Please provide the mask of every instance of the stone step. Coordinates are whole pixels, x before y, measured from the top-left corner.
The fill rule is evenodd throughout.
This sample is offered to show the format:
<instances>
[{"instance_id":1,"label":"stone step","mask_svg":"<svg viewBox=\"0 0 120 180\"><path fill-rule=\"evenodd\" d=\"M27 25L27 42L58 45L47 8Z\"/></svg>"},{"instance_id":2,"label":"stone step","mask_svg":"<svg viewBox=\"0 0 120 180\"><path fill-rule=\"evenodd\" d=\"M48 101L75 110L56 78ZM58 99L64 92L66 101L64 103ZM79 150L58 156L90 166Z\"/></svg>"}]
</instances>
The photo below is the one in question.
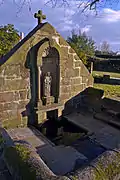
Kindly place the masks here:
<instances>
[{"instance_id":1,"label":"stone step","mask_svg":"<svg viewBox=\"0 0 120 180\"><path fill-rule=\"evenodd\" d=\"M113 127L105 122L97 120L94 117L90 116L84 116L80 114L75 113L67 116L64 117L68 120L68 121L73 123L74 124L75 124L81 128L85 129L89 132L91 132L94 134L90 137L93 139L94 139L103 146L108 149L115 149L119 150L120 148L120 130L116 129L118 128Z\"/></svg>"},{"instance_id":2,"label":"stone step","mask_svg":"<svg viewBox=\"0 0 120 180\"><path fill-rule=\"evenodd\" d=\"M95 119L100 120L110 125L112 125L112 126L117 128L120 129L120 119L116 117L112 116L109 114L109 115L105 112L101 112L103 113L96 113L94 116Z\"/></svg>"},{"instance_id":3,"label":"stone step","mask_svg":"<svg viewBox=\"0 0 120 180\"><path fill-rule=\"evenodd\" d=\"M104 152L107 150L101 146L99 145L101 144L99 144L91 139L91 138L88 137L86 138L83 140L84 139L79 139L75 142L72 144L72 147L76 148L75 149L86 157L87 157L88 161L90 162L96 158Z\"/></svg>"},{"instance_id":4,"label":"stone step","mask_svg":"<svg viewBox=\"0 0 120 180\"><path fill-rule=\"evenodd\" d=\"M58 175L64 175L74 170L76 163L76 161L80 160L79 161L79 166L85 165L84 164L87 160L87 158L81 153L80 153L72 147L58 146L54 148L46 147L40 148L38 151L39 154L44 161L53 172Z\"/></svg>"},{"instance_id":5,"label":"stone step","mask_svg":"<svg viewBox=\"0 0 120 180\"><path fill-rule=\"evenodd\" d=\"M111 149L114 150L112 149L119 151L120 149L120 130L117 129L111 126L107 125L105 125L107 126L103 128L98 131L99 132L93 133L95 134L90 137L97 140L97 142L98 142L107 149Z\"/></svg>"},{"instance_id":6,"label":"stone step","mask_svg":"<svg viewBox=\"0 0 120 180\"><path fill-rule=\"evenodd\" d=\"M91 133L99 131L99 129L100 129L106 126L106 124L100 121L96 121L92 115L87 116L87 115L79 113L75 113L68 115L64 116L65 119L70 122L74 124L83 129L83 131L85 130L87 132Z\"/></svg>"},{"instance_id":7,"label":"stone step","mask_svg":"<svg viewBox=\"0 0 120 180\"><path fill-rule=\"evenodd\" d=\"M114 100L112 96L112 99L108 98L104 98L101 100L101 104L106 110L111 111L109 110L114 111L116 111L114 112L120 113L120 107L119 109L120 105L120 101L115 99Z\"/></svg>"},{"instance_id":8,"label":"stone step","mask_svg":"<svg viewBox=\"0 0 120 180\"><path fill-rule=\"evenodd\" d=\"M119 113L120 115L120 112L113 110L109 109L105 111L107 112L105 113L107 113L113 116L113 117L118 115Z\"/></svg>"}]
</instances>

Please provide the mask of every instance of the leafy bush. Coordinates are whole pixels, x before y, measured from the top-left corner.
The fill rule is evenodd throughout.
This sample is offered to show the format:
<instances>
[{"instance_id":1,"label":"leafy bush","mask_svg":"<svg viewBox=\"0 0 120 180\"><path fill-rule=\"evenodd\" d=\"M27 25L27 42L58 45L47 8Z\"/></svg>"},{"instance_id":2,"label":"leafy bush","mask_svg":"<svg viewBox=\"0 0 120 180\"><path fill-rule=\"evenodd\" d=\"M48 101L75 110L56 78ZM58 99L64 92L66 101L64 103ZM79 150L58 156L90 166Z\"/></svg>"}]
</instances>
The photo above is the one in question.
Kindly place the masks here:
<instances>
[{"instance_id":1,"label":"leafy bush","mask_svg":"<svg viewBox=\"0 0 120 180\"><path fill-rule=\"evenodd\" d=\"M86 66L87 65L88 55L90 56L94 56L95 50L95 42L91 39L93 38L86 37L88 36L84 33L79 32L79 34L76 34L73 30L72 35L72 36L67 38L67 41L70 45L75 51L79 57L83 62Z\"/></svg>"}]
</instances>

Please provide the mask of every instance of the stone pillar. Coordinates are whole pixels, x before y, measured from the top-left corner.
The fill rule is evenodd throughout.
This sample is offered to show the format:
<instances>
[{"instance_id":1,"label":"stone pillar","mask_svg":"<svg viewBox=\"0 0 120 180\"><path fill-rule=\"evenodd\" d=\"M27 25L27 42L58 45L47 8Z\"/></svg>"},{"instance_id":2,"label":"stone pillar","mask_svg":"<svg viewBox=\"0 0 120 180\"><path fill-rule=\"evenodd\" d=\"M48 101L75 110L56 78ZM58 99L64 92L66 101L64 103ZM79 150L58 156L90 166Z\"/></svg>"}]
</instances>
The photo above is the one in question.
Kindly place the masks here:
<instances>
[{"instance_id":1,"label":"stone pillar","mask_svg":"<svg viewBox=\"0 0 120 180\"><path fill-rule=\"evenodd\" d=\"M47 118L47 116L46 112L39 112L38 115L38 124L43 123L44 123Z\"/></svg>"},{"instance_id":2,"label":"stone pillar","mask_svg":"<svg viewBox=\"0 0 120 180\"><path fill-rule=\"evenodd\" d=\"M39 106L42 105L41 94L41 68L42 67L38 66L38 102Z\"/></svg>"},{"instance_id":3,"label":"stone pillar","mask_svg":"<svg viewBox=\"0 0 120 180\"><path fill-rule=\"evenodd\" d=\"M91 62L90 71L91 75L93 71L93 62Z\"/></svg>"}]
</instances>

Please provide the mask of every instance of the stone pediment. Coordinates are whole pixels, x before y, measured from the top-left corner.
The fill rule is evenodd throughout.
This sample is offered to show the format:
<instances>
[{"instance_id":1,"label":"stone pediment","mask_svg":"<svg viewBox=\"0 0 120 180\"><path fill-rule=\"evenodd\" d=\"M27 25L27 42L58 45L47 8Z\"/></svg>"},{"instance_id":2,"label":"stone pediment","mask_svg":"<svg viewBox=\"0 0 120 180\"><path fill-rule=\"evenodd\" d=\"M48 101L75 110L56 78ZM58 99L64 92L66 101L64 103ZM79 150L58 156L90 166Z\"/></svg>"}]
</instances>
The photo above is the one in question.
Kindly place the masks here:
<instances>
[{"instance_id":1,"label":"stone pediment","mask_svg":"<svg viewBox=\"0 0 120 180\"><path fill-rule=\"evenodd\" d=\"M67 101L81 92L86 88L93 85L93 80L92 76L79 58L75 52L69 45L61 36L51 24L47 23L42 23L38 25L6 55L0 59L0 84L1 82L0 93L2 94L2 98L0 101L0 106L3 107L3 110L6 115L2 114L2 118L4 122L9 124L8 122L11 117L15 115L15 119L20 119L20 124L22 121L24 115L27 120L27 115L33 115L33 111L36 109L36 105L39 108L37 112L40 110L44 113L46 113L48 105L52 109L58 107L59 113L59 117L65 104ZM50 77L46 77L46 74L50 74ZM12 102L12 106L8 105ZM3 103L7 103L6 107ZM47 95L51 97L46 98ZM23 113L23 109L25 112ZM42 115L45 117L46 115ZM33 117L30 118L34 119Z\"/></svg>"},{"instance_id":2,"label":"stone pediment","mask_svg":"<svg viewBox=\"0 0 120 180\"><path fill-rule=\"evenodd\" d=\"M16 45L10 50L12 51L10 51L4 56L0 59L0 66L6 62L15 52L19 50L19 48L22 48L20 47L27 43L29 39L37 33L37 31L38 31L43 28L42 32L43 31L44 31L44 35L47 35L49 33L51 34L55 32L55 29L48 23L43 23L38 25L30 32L29 32L27 36ZM52 38L51 40L51 45L52 43L53 42L55 41L52 41Z\"/></svg>"}]
</instances>

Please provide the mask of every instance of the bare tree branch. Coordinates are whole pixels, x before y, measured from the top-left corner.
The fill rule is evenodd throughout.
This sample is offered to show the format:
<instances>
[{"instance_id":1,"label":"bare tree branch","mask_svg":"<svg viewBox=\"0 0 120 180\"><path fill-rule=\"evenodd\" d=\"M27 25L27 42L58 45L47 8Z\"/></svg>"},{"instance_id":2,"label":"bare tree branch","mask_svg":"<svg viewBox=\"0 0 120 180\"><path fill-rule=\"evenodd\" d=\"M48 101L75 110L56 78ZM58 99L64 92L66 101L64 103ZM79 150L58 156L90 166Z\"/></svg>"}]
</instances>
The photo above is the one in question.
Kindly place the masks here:
<instances>
[{"instance_id":1,"label":"bare tree branch","mask_svg":"<svg viewBox=\"0 0 120 180\"><path fill-rule=\"evenodd\" d=\"M88 0L88 2L84 3L86 2L81 1L78 6L78 8L83 7L83 3L84 5L84 7L83 10L84 8L83 13L85 9L86 10L88 7L91 11L92 10L96 8L96 3L99 3L101 1L99 0ZM56 7L57 5L60 1L56 0L49 0L45 3L46 5L51 3L52 7ZM61 6L62 6L65 5L63 6L67 5L68 6L70 2L69 0L61 0Z\"/></svg>"},{"instance_id":2,"label":"bare tree branch","mask_svg":"<svg viewBox=\"0 0 120 180\"><path fill-rule=\"evenodd\" d=\"M81 8L83 13L88 10L92 10L96 11L97 14L97 5L99 5L103 4L104 7L106 3L107 4L108 4L112 6L112 4L117 3L119 3L120 1L120 0L88 0L86 1L82 0L78 0L80 1L75 0L75 2L79 2L79 3L75 5L79 8L77 9ZM69 0L44 0L45 5L49 5L47 4L51 5L51 7L55 8L57 6L62 7L62 6L66 7L66 6L68 7L69 6L71 1ZM17 14L19 14L24 6L27 5L30 12L32 9L32 1L34 4L34 0L24 0L16 1L18 0L13 0L13 2L18 8ZM0 6L8 2L5 0L0 0Z\"/></svg>"}]
</instances>

